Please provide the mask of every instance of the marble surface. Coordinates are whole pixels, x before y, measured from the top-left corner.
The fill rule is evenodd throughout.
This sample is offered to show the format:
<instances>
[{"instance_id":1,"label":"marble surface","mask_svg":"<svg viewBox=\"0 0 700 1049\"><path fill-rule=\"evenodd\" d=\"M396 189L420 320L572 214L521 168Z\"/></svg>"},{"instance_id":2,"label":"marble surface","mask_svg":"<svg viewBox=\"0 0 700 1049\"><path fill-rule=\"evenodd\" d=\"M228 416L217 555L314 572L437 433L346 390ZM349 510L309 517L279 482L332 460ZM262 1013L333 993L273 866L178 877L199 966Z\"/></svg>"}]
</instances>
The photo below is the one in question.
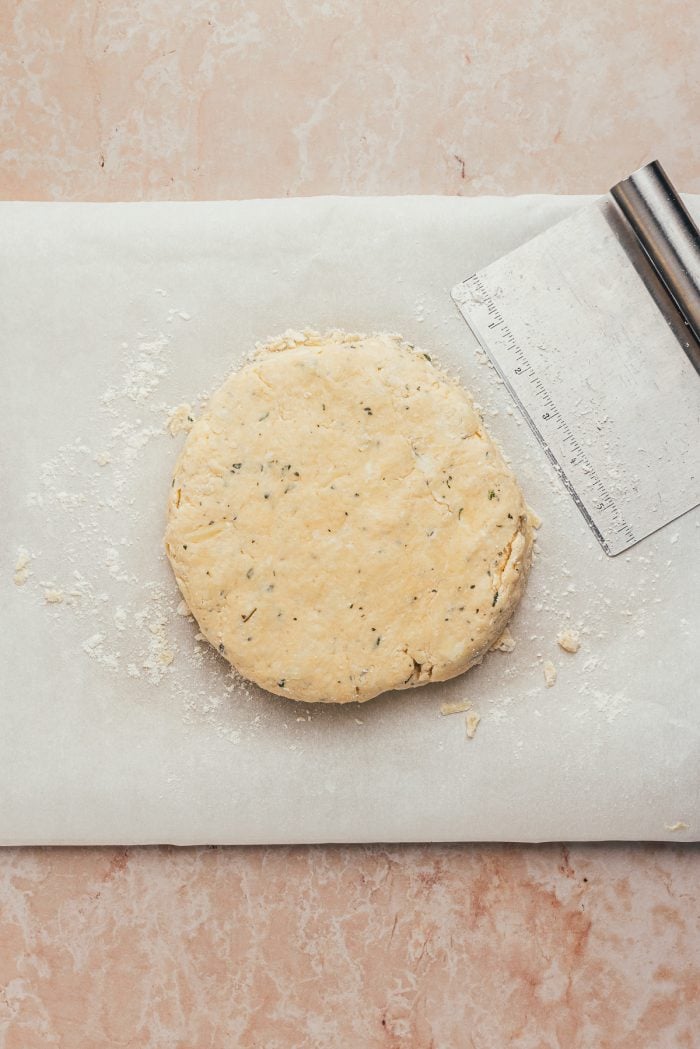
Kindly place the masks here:
<instances>
[{"instance_id":1,"label":"marble surface","mask_svg":"<svg viewBox=\"0 0 700 1049\"><path fill-rule=\"evenodd\" d=\"M408 1049L695 1046L700 1025L700 852L696 846L394 847L390 848L5 850L0 853L0 1049L90 1049L112 1045L162 1049L326 1047ZM683 190L700 192L700 87L693 45L700 35L700 7L688 0L566 4L548 0L500 0L490 5L444 0L434 4L291 0L284 3L204 0L2 0L0 15L0 197L30 199L192 199L328 193L488 193L597 191L657 155Z\"/></svg>"},{"instance_id":2,"label":"marble surface","mask_svg":"<svg viewBox=\"0 0 700 1049\"><path fill-rule=\"evenodd\" d=\"M161 1049L332 1047L336 1049L454 1049L574 1047L642 1049L697 1046L700 970L697 895L697 852L678 846L605 847L548 845L539 847L482 846L187 849L11 850L4 855L0 878L2 909L0 965L0 1044L5 1049L101 1049L109 1045Z\"/></svg>"},{"instance_id":3,"label":"marble surface","mask_svg":"<svg viewBox=\"0 0 700 1049\"><path fill-rule=\"evenodd\" d=\"M700 34L700 6L692 0L623 0L605 5L598 0L498 0L490 4L452 0L379 4L373 0L108 0L1 0L2 35L0 137L0 196L27 199L201 199L324 194L597 192L657 155L683 190L700 192L700 81L695 50Z\"/></svg>"}]
</instances>

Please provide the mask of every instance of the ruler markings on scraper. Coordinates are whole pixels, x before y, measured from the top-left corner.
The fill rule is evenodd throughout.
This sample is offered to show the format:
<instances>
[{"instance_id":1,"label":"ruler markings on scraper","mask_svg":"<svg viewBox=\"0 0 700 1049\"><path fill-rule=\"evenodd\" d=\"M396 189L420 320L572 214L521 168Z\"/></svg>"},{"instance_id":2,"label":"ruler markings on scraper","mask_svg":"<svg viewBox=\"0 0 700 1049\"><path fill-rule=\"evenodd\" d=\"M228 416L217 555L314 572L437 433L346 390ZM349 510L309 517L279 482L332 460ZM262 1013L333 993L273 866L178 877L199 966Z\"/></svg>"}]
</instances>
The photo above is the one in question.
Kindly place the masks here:
<instances>
[{"instance_id":1,"label":"ruler markings on scraper","mask_svg":"<svg viewBox=\"0 0 700 1049\"><path fill-rule=\"evenodd\" d=\"M529 360L522 346L507 323L479 273L475 273L463 282L462 288L471 292L468 321L544 450L549 460L606 552L612 555L634 544L638 539L557 406L553 397ZM490 349L495 339L506 352L504 356L494 354ZM480 332L485 327L491 334L491 339L482 339Z\"/></svg>"}]
</instances>

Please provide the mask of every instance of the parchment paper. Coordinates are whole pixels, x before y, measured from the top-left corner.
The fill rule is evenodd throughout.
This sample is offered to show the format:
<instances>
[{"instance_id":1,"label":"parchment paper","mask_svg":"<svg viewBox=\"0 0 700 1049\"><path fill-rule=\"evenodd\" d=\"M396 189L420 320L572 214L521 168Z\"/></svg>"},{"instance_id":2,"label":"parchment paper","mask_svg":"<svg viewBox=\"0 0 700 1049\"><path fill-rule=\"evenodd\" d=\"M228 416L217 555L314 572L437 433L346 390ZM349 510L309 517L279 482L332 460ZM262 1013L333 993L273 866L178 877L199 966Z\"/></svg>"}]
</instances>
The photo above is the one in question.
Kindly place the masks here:
<instances>
[{"instance_id":1,"label":"parchment paper","mask_svg":"<svg viewBox=\"0 0 700 1049\"><path fill-rule=\"evenodd\" d=\"M615 560L605 557L475 344L448 295L456 282L562 217L589 198L530 197L507 199L389 198L104 205L1 204L1 257L4 540L0 568L3 626L0 636L0 843L262 843L463 840L696 839L700 825L700 706L698 696L697 512L690 513ZM502 444L543 523L529 589L511 626L518 645L511 654L495 652L463 678L340 708L292 704L241 682L196 636L196 624L176 611L180 600L162 551L164 510L172 467L184 437L167 433L168 410L212 390L260 339L303 327L398 331L461 375L484 409L487 426ZM464 715L440 716L441 702L469 699L482 718L474 739L465 736ZM555 635L565 626L581 631L581 650L572 656L559 650ZM556 685L545 688L543 660L558 668Z\"/></svg>"}]
</instances>

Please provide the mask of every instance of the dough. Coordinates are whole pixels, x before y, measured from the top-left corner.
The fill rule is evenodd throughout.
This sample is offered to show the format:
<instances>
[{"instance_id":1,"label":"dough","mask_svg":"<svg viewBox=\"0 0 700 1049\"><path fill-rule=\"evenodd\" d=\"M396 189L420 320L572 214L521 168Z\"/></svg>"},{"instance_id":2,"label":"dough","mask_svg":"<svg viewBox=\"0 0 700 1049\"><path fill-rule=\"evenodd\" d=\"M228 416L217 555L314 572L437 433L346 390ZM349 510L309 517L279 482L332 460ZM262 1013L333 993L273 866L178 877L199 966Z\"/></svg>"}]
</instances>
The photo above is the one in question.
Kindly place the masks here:
<instances>
[{"instance_id":1,"label":"dough","mask_svg":"<svg viewBox=\"0 0 700 1049\"><path fill-rule=\"evenodd\" d=\"M557 641L561 649L571 654L575 654L580 649L580 640L578 632L571 630L563 630L557 637Z\"/></svg>"},{"instance_id":2,"label":"dough","mask_svg":"<svg viewBox=\"0 0 700 1049\"><path fill-rule=\"evenodd\" d=\"M479 723L480 725L481 718L477 711L472 711L467 714L466 719L466 735L467 739L474 739Z\"/></svg>"},{"instance_id":3,"label":"dough","mask_svg":"<svg viewBox=\"0 0 700 1049\"><path fill-rule=\"evenodd\" d=\"M382 692L452 678L476 664L502 634L521 595L531 560L532 534L526 505L514 476L488 436L466 390L397 336L303 333L260 348L253 360L225 381L187 437L171 486L166 547L179 587L203 634L239 672L273 693L298 700L341 703L367 700Z\"/></svg>"},{"instance_id":4,"label":"dough","mask_svg":"<svg viewBox=\"0 0 700 1049\"><path fill-rule=\"evenodd\" d=\"M557 678L557 669L551 661L545 661L543 665L543 672L546 686L549 688L554 686Z\"/></svg>"}]
</instances>

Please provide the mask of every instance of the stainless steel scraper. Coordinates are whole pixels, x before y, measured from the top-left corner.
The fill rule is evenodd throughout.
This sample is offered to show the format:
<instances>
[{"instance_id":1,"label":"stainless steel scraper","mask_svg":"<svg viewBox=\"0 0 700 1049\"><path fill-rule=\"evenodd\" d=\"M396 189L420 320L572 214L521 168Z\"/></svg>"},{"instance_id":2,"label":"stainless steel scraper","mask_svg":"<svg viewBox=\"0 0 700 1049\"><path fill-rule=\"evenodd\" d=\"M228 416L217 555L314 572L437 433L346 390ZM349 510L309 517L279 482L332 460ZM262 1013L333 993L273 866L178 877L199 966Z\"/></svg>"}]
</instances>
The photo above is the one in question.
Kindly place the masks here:
<instances>
[{"instance_id":1,"label":"stainless steel scraper","mask_svg":"<svg viewBox=\"0 0 700 1049\"><path fill-rule=\"evenodd\" d=\"M492 362L605 551L614 557L700 503L700 234L659 163L655 161L616 185L608 194L457 285L451 295Z\"/></svg>"}]
</instances>

